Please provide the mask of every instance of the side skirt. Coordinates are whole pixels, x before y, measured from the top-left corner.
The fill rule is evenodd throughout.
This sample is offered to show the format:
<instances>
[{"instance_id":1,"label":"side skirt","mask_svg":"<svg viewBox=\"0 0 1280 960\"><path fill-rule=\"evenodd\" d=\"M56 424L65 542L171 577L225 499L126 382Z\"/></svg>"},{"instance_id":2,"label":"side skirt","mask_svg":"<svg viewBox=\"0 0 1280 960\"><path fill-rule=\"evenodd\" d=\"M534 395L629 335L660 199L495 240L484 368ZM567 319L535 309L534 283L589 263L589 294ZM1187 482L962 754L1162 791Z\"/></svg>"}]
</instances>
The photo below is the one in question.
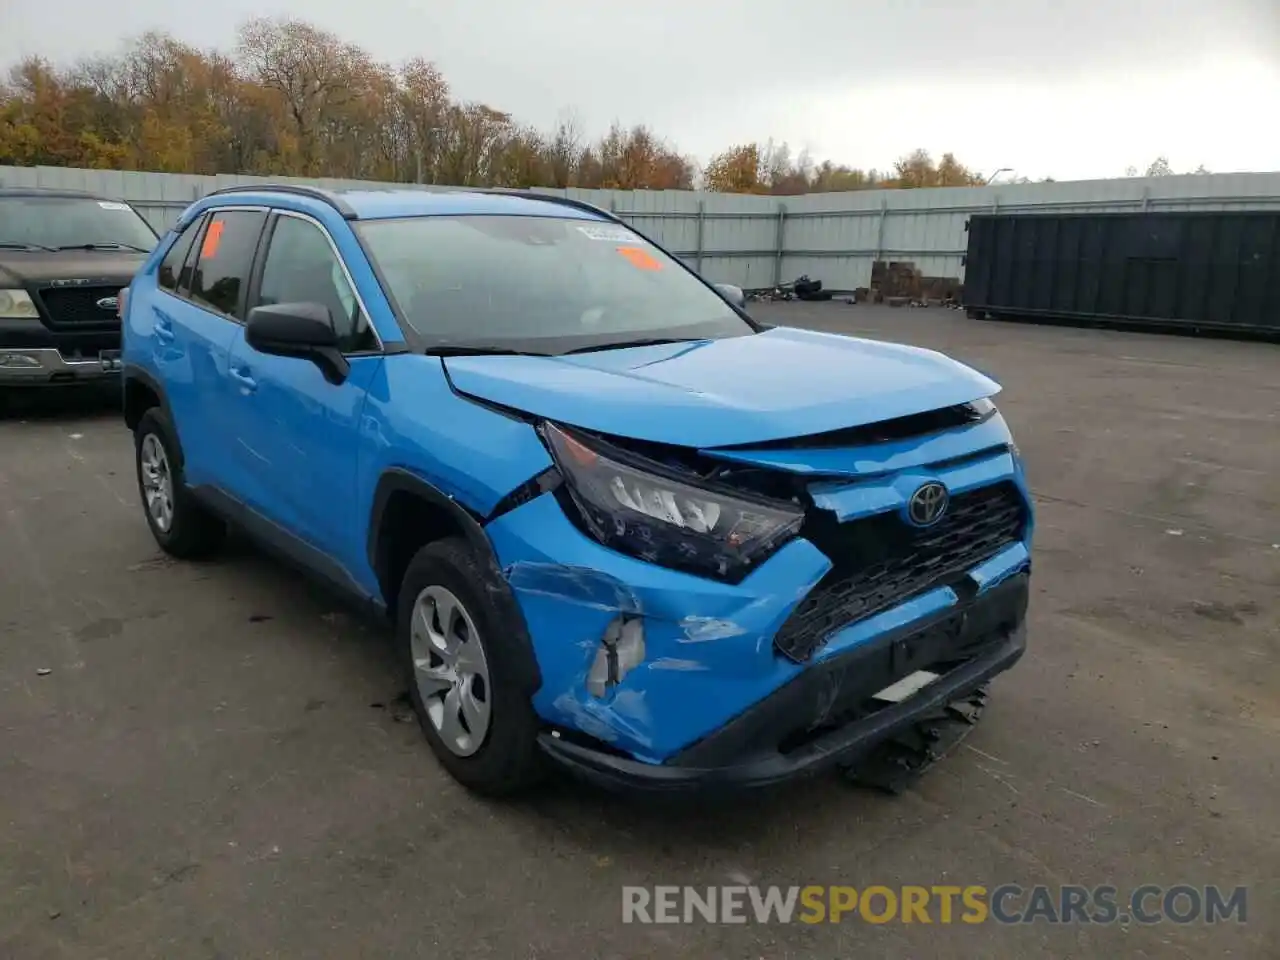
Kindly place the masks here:
<instances>
[{"instance_id":1,"label":"side skirt","mask_svg":"<svg viewBox=\"0 0 1280 960\"><path fill-rule=\"evenodd\" d=\"M344 567L322 551L279 525L218 487L204 485L190 488L190 492L206 507L246 534L265 550L313 579L337 590L348 603L373 618L385 620L388 614L383 599L371 595L361 587Z\"/></svg>"}]
</instances>

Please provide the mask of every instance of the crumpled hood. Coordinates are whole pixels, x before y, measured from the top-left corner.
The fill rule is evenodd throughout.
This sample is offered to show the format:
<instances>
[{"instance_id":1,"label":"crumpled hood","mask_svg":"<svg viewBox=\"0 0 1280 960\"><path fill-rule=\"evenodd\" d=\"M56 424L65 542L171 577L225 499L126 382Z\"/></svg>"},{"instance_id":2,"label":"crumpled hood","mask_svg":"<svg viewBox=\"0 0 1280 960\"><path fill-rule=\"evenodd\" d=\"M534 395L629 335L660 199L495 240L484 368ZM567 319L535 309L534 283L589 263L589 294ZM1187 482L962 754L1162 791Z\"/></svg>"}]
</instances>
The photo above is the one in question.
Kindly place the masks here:
<instances>
[{"instance_id":1,"label":"crumpled hood","mask_svg":"<svg viewBox=\"0 0 1280 960\"><path fill-rule=\"evenodd\" d=\"M464 394L569 425L634 439L703 448L765 442L883 421L995 395L999 384L955 360L925 349L791 328L776 328L757 335L718 340L610 350L560 357L480 356L448 358L445 362L454 386Z\"/></svg>"}]
</instances>

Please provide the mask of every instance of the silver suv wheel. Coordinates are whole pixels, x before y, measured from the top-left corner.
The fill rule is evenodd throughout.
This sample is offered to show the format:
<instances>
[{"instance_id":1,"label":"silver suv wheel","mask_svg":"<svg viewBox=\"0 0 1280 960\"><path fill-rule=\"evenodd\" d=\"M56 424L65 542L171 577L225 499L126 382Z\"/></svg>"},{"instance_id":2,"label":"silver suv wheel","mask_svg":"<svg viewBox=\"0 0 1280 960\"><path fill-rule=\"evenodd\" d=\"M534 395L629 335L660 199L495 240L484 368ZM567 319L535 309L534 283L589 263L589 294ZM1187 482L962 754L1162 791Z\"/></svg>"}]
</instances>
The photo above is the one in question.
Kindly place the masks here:
<instances>
[{"instance_id":1,"label":"silver suv wheel","mask_svg":"<svg viewBox=\"0 0 1280 960\"><path fill-rule=\"evenodd\" d=\"M465 757L475 754L483 745L489 729L492 710L489 669L483 644L473 618L458 597L442 586L435 585L424 588L416 599L411 621L410 641L415 684L428 717L444 745L456 756Z\"/></svg>"},{"instance_id":2,"label":"silver suv wheel","mask_svg":"<svg viewBox=\"0 0 1280 960\"><path fill-rule=\"evenodd\" d=\"M148 433L142 440L140 452L141 477L146 507L155 526L162 533L168 533L173 523L174 509L174 500L172 474L163 444L154 433Z\"/></svg>"}]
</instances>

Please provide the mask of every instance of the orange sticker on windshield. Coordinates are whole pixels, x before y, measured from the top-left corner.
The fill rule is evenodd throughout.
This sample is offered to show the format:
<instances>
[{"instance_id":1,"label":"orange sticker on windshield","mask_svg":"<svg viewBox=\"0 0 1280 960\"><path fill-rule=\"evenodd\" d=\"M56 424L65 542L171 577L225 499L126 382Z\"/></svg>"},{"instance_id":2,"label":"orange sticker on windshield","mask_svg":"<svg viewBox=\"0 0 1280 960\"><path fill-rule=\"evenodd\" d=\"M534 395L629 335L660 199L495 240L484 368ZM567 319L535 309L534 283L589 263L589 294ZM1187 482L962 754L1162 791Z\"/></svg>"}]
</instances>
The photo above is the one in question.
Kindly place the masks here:
<instances>
[{"instance_id":1,"label":"orange sticker on windshield","mask_svg":"<svg viewBox=\"0 0 1280 960\"><path fill-rule=\"evenodd\" d=\"M651 271L657 271L662 269L662 264L647 251L639 246L616 247L617 252L639 269Z\"/></svg>"},{"instance_id":2,"label":"orange sticker on windshield","mask_svg":"<svg viewBox=\"0 0 1280 960\"><path fill-rule=\"evenodd\" d=\"M215 220L210 223L203 241L200 255L201 259L210 259L215 257L219 247L225 221Z\"/></svg>"}]
</instances>

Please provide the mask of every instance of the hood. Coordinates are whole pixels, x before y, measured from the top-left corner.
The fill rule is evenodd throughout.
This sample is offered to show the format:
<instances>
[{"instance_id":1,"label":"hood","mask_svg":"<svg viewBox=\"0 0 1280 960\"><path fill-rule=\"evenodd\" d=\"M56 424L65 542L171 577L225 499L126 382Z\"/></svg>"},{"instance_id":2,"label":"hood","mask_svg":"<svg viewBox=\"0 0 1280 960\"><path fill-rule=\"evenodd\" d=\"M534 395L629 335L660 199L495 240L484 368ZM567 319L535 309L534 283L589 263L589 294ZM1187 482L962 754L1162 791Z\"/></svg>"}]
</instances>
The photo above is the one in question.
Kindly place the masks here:
<instances>
[{"instance_id":1,"label":"hood","mask_svg":"<svg viewBox=\"0 0 1280 960\"><path fill-rule=\"evenodd\" d=\"M52 252L0 249L0 284L43 285L56 280L73 280L115 284L126 287L146 260L149 254L126 251L95 251L73 250Z\"/></svg>"},{"instance_id":2,"label":"hood","mask_svg":"<svg viewBox=\"0 0 1280 960\"><path fill-rule=\"evenodd\" d=\"M727 339L600 351L560 357L482 356L448 358L445 363L455 387L464 394L569 425L628 438L701 448L767 442L883 421L995 395L1001 387L977 371L931 350L790 328L776 328L760 334Z\"/></svg>"}]
</instances>

